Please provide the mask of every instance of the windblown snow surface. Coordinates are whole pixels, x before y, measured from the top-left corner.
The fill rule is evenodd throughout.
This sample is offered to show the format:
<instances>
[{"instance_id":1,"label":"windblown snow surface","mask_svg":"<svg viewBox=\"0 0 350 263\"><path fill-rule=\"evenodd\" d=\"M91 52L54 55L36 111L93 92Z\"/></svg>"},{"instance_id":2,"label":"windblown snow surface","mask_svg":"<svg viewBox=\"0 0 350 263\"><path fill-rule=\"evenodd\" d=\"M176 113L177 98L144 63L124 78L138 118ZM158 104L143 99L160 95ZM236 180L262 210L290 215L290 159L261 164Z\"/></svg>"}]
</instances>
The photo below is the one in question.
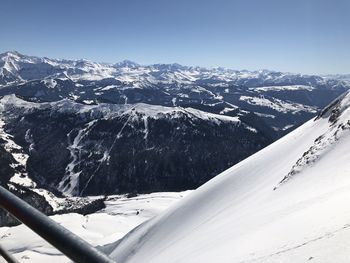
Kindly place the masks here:
<instances>
[{"instance_id":1,"label":"windblown snow surface","mask_svg":"<svg viewBox=\"0 0 350 263\"><path fill-rule=\"evenodd\" d=\"M161 215L143 224L131 232L116 246L111 255L117 262L130 263L180 263L197 262L206 263L265 262L349 262L350 254L350 92L327 108L317 117L271 145L222 173L180 201Z\"/></svg>"}]
</instances>

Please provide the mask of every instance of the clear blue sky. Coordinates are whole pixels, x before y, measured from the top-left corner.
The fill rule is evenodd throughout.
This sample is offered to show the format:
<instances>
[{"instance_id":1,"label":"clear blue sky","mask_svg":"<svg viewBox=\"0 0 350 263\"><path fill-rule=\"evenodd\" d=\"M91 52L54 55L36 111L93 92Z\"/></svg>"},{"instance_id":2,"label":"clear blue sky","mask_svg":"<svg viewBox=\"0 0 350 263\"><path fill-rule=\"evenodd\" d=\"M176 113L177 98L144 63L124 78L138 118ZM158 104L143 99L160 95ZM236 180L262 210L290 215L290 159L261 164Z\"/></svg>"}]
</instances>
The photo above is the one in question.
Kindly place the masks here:
<instances>
[{"instance_id":1,"label":"clear blue sky","mask_svg":"<svg viewBox=\"0 0 350 263\"><path fill-rule=\"evenodd\" d=\"M160 0L22 0L0 0L0 51L15 50L26 54L62 58L83 58L104 62L116 62L126 58L143 64L177 62L184 65L222 66L239 69L269 69L294 72L311 73L350 73L350 0Z\"/></svg>"}]
</instances>

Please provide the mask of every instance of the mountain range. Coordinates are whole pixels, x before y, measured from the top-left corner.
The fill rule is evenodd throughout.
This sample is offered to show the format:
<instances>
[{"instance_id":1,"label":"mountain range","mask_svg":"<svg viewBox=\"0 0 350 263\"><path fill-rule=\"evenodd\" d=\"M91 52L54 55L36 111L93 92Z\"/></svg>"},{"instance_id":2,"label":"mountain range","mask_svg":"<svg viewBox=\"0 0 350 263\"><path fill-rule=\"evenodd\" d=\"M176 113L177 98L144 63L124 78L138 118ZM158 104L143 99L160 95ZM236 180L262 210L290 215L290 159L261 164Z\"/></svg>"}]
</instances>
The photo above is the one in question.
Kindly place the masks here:
<instances>
[{"instance_id":1,"label":"mountain range","mask_svg":"<svg viewBox=\"0 0 350 263\"><path fill-rule=\"evenodd\" d=\"M346 76L313 76L264 70L252 71L181 66L177 64L142 65L129 61L114 64L98 63L85 60L61 60L28 56L15 52L0 54L0 184L48 215L71 213L52 217L88 239L118 262L132 263L141 262L221 262L347 262L350 255L348 248L350 213L346 203L350 201L349 160L350 102L349 82ZM63 259L61 255L18 227L1 228L1 238L18 258L33 262ZM1 210L0 226L19 224ZM178 191L199 188L187 193L138 194L158 191ZM173 199L182 199L165 211L160 213ZM26 241L17 242L21 234Z\"/></svg>"},{"instance_id":2,"label":"mountain range","mask_svg":"<svg viewBox=\"0 0 350 263\"><path fill-rule=\"evenodd\" d=\"M303 262L347 262L350 256L350 252L347 246L350 235L349 227L350 217L350 210L347 204L350 200L349 154L350 140L350 93L348 92L334 101L314 118L272 144L222 173L202 186L160 215L140 225L112 246L105 247L117 262L131 263L136 262L179 262L183 263L192 262Z\"/></svg>"},{"instance_id":3,"label":"mountain range","mask_svg":"<svg viewBox=\"0 0 350 263\"><path fill-rule=\"evenodd\" d=\"M228 168L263 148L316 115L322 108L349 88L349 83L338 78L286 73L265 70L253 71L183 66L178 64L142 65L129 61L113 64L92 62L87 60L50 59L24 55L17 52L7 52L0 55L0 105L1 125L0 129L1 145L1 183L6 186L23 186L48 190L56 195L76 196L164 191L177 191L196 188Z\"/></svg>"}]
</instances>

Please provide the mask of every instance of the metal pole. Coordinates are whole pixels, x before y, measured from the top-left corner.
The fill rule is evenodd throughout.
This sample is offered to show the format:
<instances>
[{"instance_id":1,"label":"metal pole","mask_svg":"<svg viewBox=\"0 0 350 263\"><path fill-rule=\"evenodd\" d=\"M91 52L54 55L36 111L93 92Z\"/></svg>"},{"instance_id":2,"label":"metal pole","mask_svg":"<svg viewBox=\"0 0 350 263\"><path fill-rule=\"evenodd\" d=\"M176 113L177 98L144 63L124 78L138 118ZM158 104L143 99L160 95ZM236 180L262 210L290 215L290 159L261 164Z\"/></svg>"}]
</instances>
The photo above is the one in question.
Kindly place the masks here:
<instances>
[{"instance_id":1,"label":"metal pole","mask_svg":"<svg viewBox=\"0 0 350 263\"><path fill-rule=\"evenodd\" d=\"M55 247L72 260L79 263L116 263L106 255L89 244L74 234L31 206L7 190L0 186L0 207L2 207L27 226Z\"/></svg>"},{"instance_id":2,"label":"metal pole","mask_svg":"<svg viewBox=\"0 0 350 263\"><path fill-rule=\"evenodd\" d=\"M0 255L9 263L19 263L4 247L0 245Z\"/></svg>"}]
</instances>

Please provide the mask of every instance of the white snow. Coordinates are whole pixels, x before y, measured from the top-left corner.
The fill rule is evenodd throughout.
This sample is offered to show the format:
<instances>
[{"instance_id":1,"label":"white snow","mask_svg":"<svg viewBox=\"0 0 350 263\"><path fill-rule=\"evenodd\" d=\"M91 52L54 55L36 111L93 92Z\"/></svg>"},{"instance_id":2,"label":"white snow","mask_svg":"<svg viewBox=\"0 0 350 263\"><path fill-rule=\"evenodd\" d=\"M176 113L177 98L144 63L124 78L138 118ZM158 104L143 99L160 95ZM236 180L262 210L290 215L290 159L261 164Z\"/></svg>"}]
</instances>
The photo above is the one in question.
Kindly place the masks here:
<instances>
[{"instance_id":1,"label":"white snow","mask_svg":"<svg viewBox=\"0 0 350 263\"><path fill-rule=\"evenodd\" d=\"M106 208L96 213L85 216L73 213L69 214L51 216L51 218L60 224L95 246L100 246L112 243L123 237L128 232L138 225L159 214L184 196L186 196L190 191L185 192L175 193L170 192L146 194L130 198L123 196L111 196L106 199ZM0 228L0 244L10 251L20 262L31 263L45 262L56 263L71 262L67 258L24 225L13 227L4 227Z\"/></svg>"},{"instance_id":2,"label":"white snow","mask_svg":"<svg viewBox=\"0 0 350 263\"><path fill-rule=\"evenodd\" d=\"M56 80L52 79L45 79L41 81L47 86L47 87L52 89L56 87L57 83Z\"/></svg>"},{"instance_id":3,"label":"white snow","mask_svg":"<svg viewBox=\"0 0 350 263\"><path fill-rule=\"evenodd\" d=\"M23 150L22 147L15 143L12 136L9 134L5 132L4 128L5 122L1 119L3 118L2 113L2 108L0 105L0 137L4 142L3 147L4 145L4 149L12 155L15 161L15 163L10 164L12 168L15 168L16 170L15 174L10 178L10 182L19 184L23 186L30 187L34 187L37 185L29 178L27 173L21 173L17 171L23 170L23 172L26 168L26 164L29 157Z\"/></svg>"},{"instance_id":4,"label":"white snow","mask_svg":"<svg viewBox=\"0 0 350 263\"><path fill-rule=\"evenodd\" d=\"M102 103L94 105L88 105L82 104L66 99L57 102L43 103L38 103L25 101L13 95L7 95L0 99L0 106L5 108L8 107L17 107L29 111L36 108L47 109L51 108L60 112L72 112L82 114L103 114L104 118L112 118L123 114L128 115L138 113L153 118L167 118L165 117L180 118L185 114L193 118L199 118L205 120L211 120L217 123L224 122L232 122L236 123L240 122L237 117L223 116L218 114L214 114L191 108L174 107L170 107L155 105L151 105L143 103L131 104L112 104Z\"/></svg>"},{"instance_id":5,"label":"white snow","mask_svg":"<svg viewBox=\"0 0 350 263\"><path fill-rule=\"evenodd\" d=\"M124 103L125 105L128 104L128 97L127 96L123 94L121 97L125 100Z\"/></svg>"},{"instance_id":6,"label":"white snow","mask_svg":"<svg viewBox=\"0 0 350 263\"><path fill-rule=\"evenodd\" d=\"M293 103L274 98L268 99L262 96L261 97L241 96L239 100L244 101L252 105L256 105L266 107L268 107L276 111L285 113L289 112L294 113L302 111L306 112L315 113L317 112L317 109L314 107L306 105L295 103Z\"/></svg>"},{"instance_id":7,"label":"white snow","mask_svg":"<svg viewBox=\"0 0 350 263\"><path fill-rule=\"evenodd\" d=\"M75 170L76 166L80 163L80 154L81 146L79 145L82 139L89 134L90 129L98 120L94 120L86 124L87 125L83 129L79 130L76 136L71 143L71 133L76 131L72 130L67 136L69 144L67 148L69 150L72 161L67 165L66 170L66 174L58 185L58 190L67 196L73 196L78 194L79 186L79 176L81 171L76 172Z\"/></svg>"},{"instance_id":8,"label":"white snow","mask_svg":"<svg viewBox=\"0 0 350 263\"><path fill-rule=\"evenodd\" d=\"M9 165L16 170L14 174L9 181L9 187L16 188L16 184L26 187L44 197L52 207L54 211L63 208L67 199L63 198L59 198L47 190L41 188L37 188L37 184L29 177L26 168L29 156L22 147L17 144L13 139L13 136L7 133L4 129L5 124L4 119L4 111L8 107L16 107L28 110L34 109L40 107L39 104L28 102L22 100L13 95L9 96L6 96L1 99L0 108L0 139L4 140L3 146L5 150L13 156L15 162ZM76 164L78 157L73 154L75 154L74 150L80 150L78 145L80 137L69 147L73 161L67 167L68 174L74 178L73 168ZM29 145L29 151L34 151L35 143L31 136L31 132L29 128L25 135L25 139ZM70 194L69 190L67 195Z\"/></svg>"},{"instance_id":9,"label":"white snow","mask_svg":"<svg viewBox=\"0 0 350 263\"><path fill-rule=\"evenodd\" d=\"M230 112L233 111L237 110L237 107L233 108L229 108L225 107L221 112L220 110L220 114L225 114Z\"/></svg>"},{"instance_id":10,"label":"white snow","mask_svg":"<svg viewBox=\"0 0 350 263\"><path fill-rule=\"evenodd\" d=\"M176 104L177 98L175 97L173 98L172 99L172 103L175 108Z\"/></svg>"},{"instance_id":11,"label":"white snow","mask_svg":"<svg viewBox=\"0 0 350 263\"><path fill-rule=\"evenodd\" d=\"M177 93L177 97L178 96L182 98L189 98L189 95L187 94L181 93Z\"/></svg>"},{"instance_id":12,"label":"white snow","mask_svg":"<svg viewBox=\"0 0 350 263\"><path fill-rule=\"evenodd\" d=\"M109 85L105 87L100 89L102 91L106 91L114 89L118 87L119 86L113 85Z\"/></svg>"},{"instance_id":13,"label":"white snow","mask_svg":"<svg viewBox=\"0 0 350 263\"><path fill-rule=\"evenodd\" d=\"M94 100L83 100L84 103L89 105L94 104Z\"/></svg>"},{"instance_id":14,"label":"white snow","mask_svg":"<svg viewBox=\"0 0 350 263\"><path fill-rule=\"evenodd\" d=\"M122 82L122 86L127 85L133 88L146 88L156 84L178 84L183 85L194 84L199 80L211 80L208 85L212 87L222 87L224 94L228 92L227 88L233 83L240 85L248 85L252 81L262 87L252 88L259 92L271 90L279 91L284 90L312 90L313 86L303 85L286 85L283 83L294 83L291 80L298 78L312 78L320 84L324 84L331 79L347 80L349 76L331 76L319 77L296 74L276 72L265 70L250 71L244 70L236 70L225 68L215 68L193 67L182 66L177 64L159 65L140 65L134 62L110 64L106 63L98 63L83 59L78 60L56 59L43 58L23 55L17 52L7 52L0 55L0 76L6 76L10 77L9 83L14 82L21 82L31 80L38 79L38 72L46 72L44 78L51 79L53 78L70 79L74 81L83 80L99 80L107 78L113 78ZM266 83L273 83L275 86L262 86ZM55 87L54 83L47 85L50 87ZM212 96L220 98L219 94ZM46 70L49 65L50 70ZM77 88L81 85L77 83Z\"/></svg>"},{"instance_id":15,"label":"white snow","mask_svg":"<svg viewBox=\"0 0 350 263\"><path fill-rule=\"evenodd\" d=\"M78 100L80 97L79 96L72 93L71 94L70 92L69 97L74 100ZM96 94L97 94L97 93L96 92Z\"/></svg>"},{"instance_id":16,"label":"white snow","mask_svg":"<svg viewBox=\"0 0 350 263\"><path fill-rule=\"evenodd\" d=\"M276 142L222 173L198 189L161 215L147 222L124 238L111 255L117 262L132 263L140 262L167 263L217 262L221 263L244 262L274 262L295 263L302 262L337 263L348 262L350 255L349 247L350 243L350 176L350 110L349 106L350 94L339 105L340 117L332 124L327 117L311 120ZM303 162L303 168L282 184L279 184L300 158L309 158L309 149L314 149L315 159L309 162ZM320 148L313 148L319 137L323 138Z\"/></svg>"},{"instance_id":17,"label":"white snow","mask_svg":"<svg viewBox=\"0 0 350 263\"><path fill-rule=\"evenodd\" d=\"M263 92L270 91L291 91L302 90L311 91L315 89L315 88L311 86L301 85L287 85L285 86L269 86L253 88L249 88L249 90L253 90L258 92L265 91Z\"/></svg>"},{"instance_id":18,"label":"white snow","mask_svg":"<svg viewBox=\"0 0 350 263\"><path fill-rule=\"evenodd\" d=\"M261 113L259 112L255 112L253 113L261 117L269 118L273 118L273 119L277 117L274 115Z\"/></svg>"},{"instance_id":19,"label":"white snow","mask_svg":"<svg viewBox=\"0 0 350 263\"><path fill-rule=\"evenodd\" d=\"M282 128L282 130L286 130L291 128L295 125L292 124L291 125L287 125Z\"/></svg>"}]
</instances>

